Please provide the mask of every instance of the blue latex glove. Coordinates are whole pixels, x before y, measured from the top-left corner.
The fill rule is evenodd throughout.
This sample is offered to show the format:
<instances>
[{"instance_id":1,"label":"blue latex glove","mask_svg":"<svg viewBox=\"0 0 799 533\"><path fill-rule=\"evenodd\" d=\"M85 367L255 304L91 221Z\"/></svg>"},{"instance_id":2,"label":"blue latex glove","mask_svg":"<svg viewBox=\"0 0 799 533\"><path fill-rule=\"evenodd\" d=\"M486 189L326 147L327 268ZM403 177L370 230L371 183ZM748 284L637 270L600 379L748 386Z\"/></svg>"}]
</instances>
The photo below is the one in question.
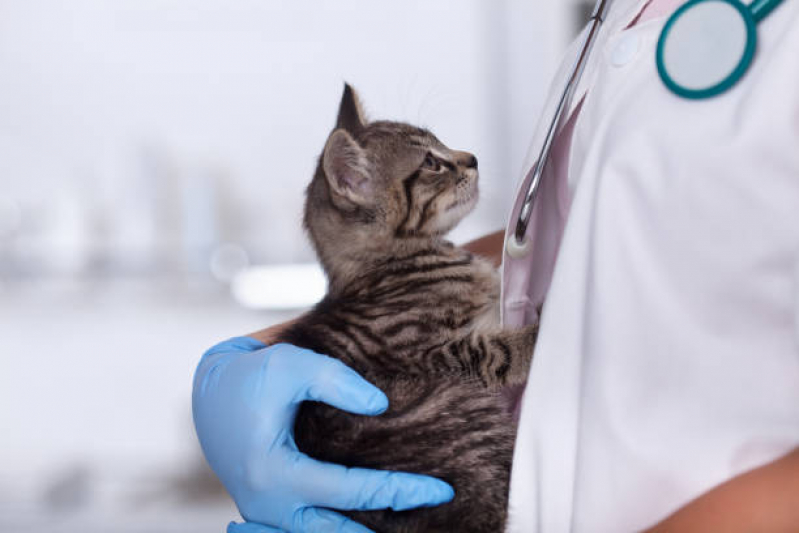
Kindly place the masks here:
<instances>
[{"instance_id":1,"label":"blue latex glove","mask_svg":"<svg viewBox=\"0 0 799 533\"><path fill-rule=\"evenodd\" d=\"M370 530L331 510L371 510L388 508L402 510L445 503L453 498L455 492L448 484L436 479L412 474L361 469L319 462L299 452L293 438L293 425L300 402L307 400L319 401L357 414L376 415L388 408L388 399L382 392L338 360L286 344L268 347L253 338L239 337L224 342L210 349L202 358L195 374L193 393L193 414L196 431L207 460L229 492L248 524L229 524L228 533L274 533L282 530L292 533L319 532L364 533Z\"/></svg>"}]
</instances>

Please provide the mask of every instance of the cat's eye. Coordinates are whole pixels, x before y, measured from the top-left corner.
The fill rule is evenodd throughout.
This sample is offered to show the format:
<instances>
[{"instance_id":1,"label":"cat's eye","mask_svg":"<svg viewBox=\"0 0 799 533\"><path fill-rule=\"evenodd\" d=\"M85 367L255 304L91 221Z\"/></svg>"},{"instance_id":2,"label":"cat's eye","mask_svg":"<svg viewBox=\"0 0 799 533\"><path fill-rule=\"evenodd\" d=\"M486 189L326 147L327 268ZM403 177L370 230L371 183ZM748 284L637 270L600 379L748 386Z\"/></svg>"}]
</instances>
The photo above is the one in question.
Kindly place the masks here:
<instances>
[{"instance_id":1,"label":"cat's eye","mask_svg":"<svg viewBox=\"0 0 799 533\"><path fill-rule=\"evenodd\" d=\"M436 172L440 170L441 166L439 160L432 154L428 152L422 164L422 168L430 170Z\"/></svg>"}]
</instances>

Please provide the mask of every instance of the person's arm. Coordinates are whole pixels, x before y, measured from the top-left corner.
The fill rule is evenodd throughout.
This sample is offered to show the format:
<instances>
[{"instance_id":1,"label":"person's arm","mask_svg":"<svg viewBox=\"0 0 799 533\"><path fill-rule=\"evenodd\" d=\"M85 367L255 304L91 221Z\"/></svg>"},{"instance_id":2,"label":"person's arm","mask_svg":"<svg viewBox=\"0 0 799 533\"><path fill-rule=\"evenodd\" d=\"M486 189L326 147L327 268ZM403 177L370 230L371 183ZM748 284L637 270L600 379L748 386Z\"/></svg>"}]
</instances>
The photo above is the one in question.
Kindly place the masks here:
<instances>
[{"instance_id":1,"label":"person's arm","mask_svg":"<svg viewBox=\"0 0 799 533\"><path fill-rule=\"evenodd\" d=\"M464 244L463 247L473 253L489 259L497 267L501 264L504 241L504 230L500 230Z\"/></svg>"},{"instance_id":2,"label":"person's arm","mask_svg":"<svg viewBox=\"0 0 799 533\"><path fill-rule=\"evenodd\" d=\"M777 460L733 478L693 500L644 533L698 533L715 532L736 533L740 532L755 533L799 532L799 447L787 455Z\"/></svg>"},{"instance_id":3,"label":"person's arm","mask_svg":"<svg viewBox=\"0 0 799 533\"><path fill-rule=\"evenodd\" d=\"M280 334L287 328L299 320L302 317L298 317L287 321L273 325L258 331L245 335L259 341L268 346L277 342Z\"/></svg>"}]
</instances>

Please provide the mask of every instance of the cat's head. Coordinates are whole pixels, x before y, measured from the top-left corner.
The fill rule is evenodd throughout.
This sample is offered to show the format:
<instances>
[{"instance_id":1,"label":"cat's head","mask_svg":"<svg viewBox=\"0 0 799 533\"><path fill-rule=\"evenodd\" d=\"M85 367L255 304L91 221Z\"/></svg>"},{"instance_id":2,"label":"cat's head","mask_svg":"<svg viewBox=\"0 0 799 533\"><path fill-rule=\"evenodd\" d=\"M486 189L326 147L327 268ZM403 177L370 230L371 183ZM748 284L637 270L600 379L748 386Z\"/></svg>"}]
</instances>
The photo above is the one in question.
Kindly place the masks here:
<instances>
[{"instance_id":1,"label":"cat's head","mask_svg":"<svg viewBox=\"0 0 799 533\"><path fill-rule=\"evenodd\" d=\"M327 141L315 176L308 189L305 222L320 255L326 255L324 248L331 246L351 250L361 246L365 249L394 244L398 241L439 237L451 230L476 204L478 197L478 181L477 160L471 153L452 150L439 141L431 132L405 123L384 121L369 122L365 118L357 94L346 84L340 104L337 123Z\"/></svg>"}]
</instances>

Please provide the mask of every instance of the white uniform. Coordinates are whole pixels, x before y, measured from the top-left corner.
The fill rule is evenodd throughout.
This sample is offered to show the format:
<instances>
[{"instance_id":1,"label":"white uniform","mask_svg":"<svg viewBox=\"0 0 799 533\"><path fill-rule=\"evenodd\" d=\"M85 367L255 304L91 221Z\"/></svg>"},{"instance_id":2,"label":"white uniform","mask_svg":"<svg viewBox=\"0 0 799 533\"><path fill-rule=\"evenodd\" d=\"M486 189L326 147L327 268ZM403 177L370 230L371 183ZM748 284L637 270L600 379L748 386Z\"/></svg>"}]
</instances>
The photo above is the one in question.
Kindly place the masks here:
<instances>
[{"instance_id":1,"label":"white uniform","mask_svg":"<svg viewBox=\"0 0 799 533\"><path fill-rule=\"evenodd\" d=\"M799 1L787 0L758 25L758 50L750 71L733 89L715 98L695 102L670 94L656 74L655 45L666 18L657 18L625 30L647 2L643 0L615 0L574 100L585 96L570 139L562 141L544 181L529 233L534 238L531 255L521 260L505 256L503 268L503 319L508 326L535 320L535 308L548 292L537 349L523 403L511 485L509 532L626 532L646 528L724 480L774 459L799 446L799 126ZM553 86L558 92L578 50L573 46ZM511 235L519 208L518 200L509 221ZM568 176L568 183L557 182L557 176Z\"/></svg>"}]
</instances>

